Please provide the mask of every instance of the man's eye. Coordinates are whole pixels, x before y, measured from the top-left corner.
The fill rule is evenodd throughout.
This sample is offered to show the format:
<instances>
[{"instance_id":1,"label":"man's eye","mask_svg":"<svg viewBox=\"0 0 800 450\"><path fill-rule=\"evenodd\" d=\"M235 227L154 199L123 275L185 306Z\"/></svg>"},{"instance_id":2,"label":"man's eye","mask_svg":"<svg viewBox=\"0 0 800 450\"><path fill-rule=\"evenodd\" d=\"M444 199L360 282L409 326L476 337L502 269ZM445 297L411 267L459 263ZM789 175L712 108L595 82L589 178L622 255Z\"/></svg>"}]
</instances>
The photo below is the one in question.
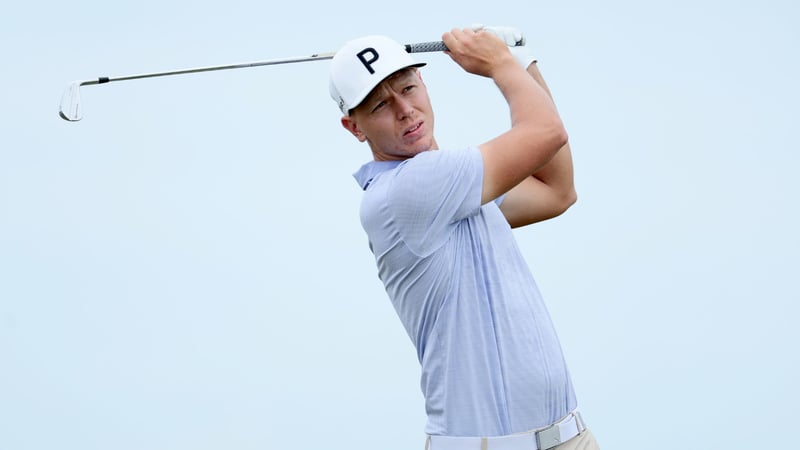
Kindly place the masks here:
<instances>
[{"instance_id":1,"label":"man's eye","mask_svg":"<svg viewBox=\"0 0 800 450\"><path fill-rule=\"evenodd\" d=\"M375 112L382 108L387 103L384 101L382 101L380 102L374 106L372 112Z\"/></svg>"},{"instance_id":2,"label":"man's eye","mask_svg":"<svg viewBox=\"0 0 800 450\"><path fill-rule=\"evenodd\" d=\"M406 86L403 90L405 92L409 92L415 88L415 85L408 85L410 86Z\"/></svg>"}]
</instances>

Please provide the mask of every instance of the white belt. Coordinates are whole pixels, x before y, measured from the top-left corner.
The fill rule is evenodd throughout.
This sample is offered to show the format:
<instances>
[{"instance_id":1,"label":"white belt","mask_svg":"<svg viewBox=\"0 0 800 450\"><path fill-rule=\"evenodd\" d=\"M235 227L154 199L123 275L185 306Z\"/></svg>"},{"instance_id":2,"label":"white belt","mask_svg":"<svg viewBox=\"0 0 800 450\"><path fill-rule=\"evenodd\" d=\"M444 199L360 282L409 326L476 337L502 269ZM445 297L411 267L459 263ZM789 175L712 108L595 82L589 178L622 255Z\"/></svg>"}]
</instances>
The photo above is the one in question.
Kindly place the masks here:
<instances>
[{"instance_id":1,"label":"white belt","mask_svg":"<svg viewBox=\"0 0 800 450\"><path fill-rule=\"evenodd\" d=\"M551 425L543 428L526 432L510 435L491 437L468 437L438 436L434 435L428 436L426 450L547 450L571 439L584 431L586 427L579 412L575 410L563 418Z\"/></svg>"}]
</instances>

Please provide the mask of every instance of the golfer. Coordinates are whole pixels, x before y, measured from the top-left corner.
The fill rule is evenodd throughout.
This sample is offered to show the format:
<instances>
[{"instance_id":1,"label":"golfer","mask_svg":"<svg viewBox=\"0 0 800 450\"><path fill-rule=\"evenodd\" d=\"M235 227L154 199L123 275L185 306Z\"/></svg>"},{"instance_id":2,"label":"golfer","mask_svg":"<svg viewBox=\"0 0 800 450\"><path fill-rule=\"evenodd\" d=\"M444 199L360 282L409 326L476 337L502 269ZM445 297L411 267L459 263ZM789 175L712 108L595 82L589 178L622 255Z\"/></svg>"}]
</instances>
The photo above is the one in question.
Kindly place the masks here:
<instances>
[{"instance_id":1,"label":"golfer","mask_svg":"<svg viewBox=\"0 0 800 450\"><path fill-rule=\"evenodd\" d=\"M430 450L502 450L597 449L597 444L577 410L577 402L557 335L535 282L511 230L560 215L576 201L568 136L528 47L508 47L525 42L520 32L510 27L477 27L448 31L443 36L450 58L467 72L492 79L507 102L511 113L511 129L478 145L465 148L440 149L434 136L434 113L418 63L396 42L384 36L367 36L347 42L331 61L330 92L342 112L341 125L359 141L368 143L373 158L354 174L364 192L360 215L381 281L418 354L427 417L425 446ZM463 108L481 108L463 100Z\"/></svg>"}]
</instances>

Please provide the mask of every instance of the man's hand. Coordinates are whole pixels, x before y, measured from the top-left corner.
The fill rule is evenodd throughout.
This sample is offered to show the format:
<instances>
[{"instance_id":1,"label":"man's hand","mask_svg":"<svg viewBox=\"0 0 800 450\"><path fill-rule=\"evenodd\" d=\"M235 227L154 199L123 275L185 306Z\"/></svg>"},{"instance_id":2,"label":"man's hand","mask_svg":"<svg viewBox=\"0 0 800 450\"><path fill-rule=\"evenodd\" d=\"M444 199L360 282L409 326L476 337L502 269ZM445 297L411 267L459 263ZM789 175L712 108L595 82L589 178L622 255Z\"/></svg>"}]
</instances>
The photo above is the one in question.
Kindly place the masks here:
<instances>
[{"instance_id":1,"label":"man's hand","mask_svg":"<svg viewBox=\"0 0 800 450\"><path fill-rule=\"evenodd\" d=\"M522 67L526 69L533 63L537 61L531 50L526 44L526 39L522 32L516 28L505 26L485 26L481 24L476 24L471 27L472 30L477 32L482 31L487 31L496 35L509 47L512 54Z\"/></svg>"},{"instance_id":2,"label":"man's hand","mask_svg":"<svg viewBox=\"0 0 800 450\"><path fill-rule=\"evenodd\" d=\"M499 69L512 63L514 59L507 46L496 34L484 32L476 32L469 28L461 29L457 28L443 34L442 38L448 49L447 53L452 59L469 73L492 78Z\"/></svg>"}]
</instances>

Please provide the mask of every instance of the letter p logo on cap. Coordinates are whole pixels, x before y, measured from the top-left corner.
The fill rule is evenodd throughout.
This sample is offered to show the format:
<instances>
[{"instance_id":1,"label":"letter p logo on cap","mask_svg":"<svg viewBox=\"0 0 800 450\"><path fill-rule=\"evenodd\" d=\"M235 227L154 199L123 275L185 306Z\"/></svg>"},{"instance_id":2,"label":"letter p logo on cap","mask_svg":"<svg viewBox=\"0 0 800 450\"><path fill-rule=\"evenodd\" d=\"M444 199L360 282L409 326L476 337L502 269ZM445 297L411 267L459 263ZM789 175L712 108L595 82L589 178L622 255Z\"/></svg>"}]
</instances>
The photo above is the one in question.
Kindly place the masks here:
<instances>
[{"instance_id":1,"label":"letter p logo on cap","mask_svg":"<svg viewBox=\"0 0 800 450\"><path fill-rule=\"evenodd\" d=\"M357 53L358 58L364 66L368 70L370 74L374 74L375 70L372 68L372 64L378 60L380 56L374 48L369 47ZM371 55L371 59L366 59L365 56L367 55Z\"/></svg>"}]
</instances>

